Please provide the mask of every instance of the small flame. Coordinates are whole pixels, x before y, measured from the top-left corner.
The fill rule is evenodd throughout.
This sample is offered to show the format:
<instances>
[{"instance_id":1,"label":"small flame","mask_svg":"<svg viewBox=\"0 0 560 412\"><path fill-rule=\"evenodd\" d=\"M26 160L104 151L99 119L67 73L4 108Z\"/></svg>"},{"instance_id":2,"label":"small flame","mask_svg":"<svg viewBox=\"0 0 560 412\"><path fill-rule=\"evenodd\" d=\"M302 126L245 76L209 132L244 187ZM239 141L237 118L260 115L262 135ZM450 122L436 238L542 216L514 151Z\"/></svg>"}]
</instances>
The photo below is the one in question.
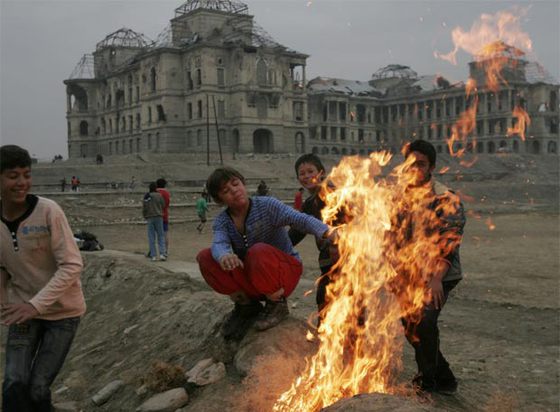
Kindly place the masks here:
<instances>
[{"instance_id":1,"label":"small flame","mask_svg":"<svg viewBox=\"0 0 560 412\"><path fill-rule=\"evenodd\" d=\"M527 127L531 124L531 120L527 112L520 106L516 106L514 109L512 114L514 119L516 119L513 127L508 127L507 132L508 136L516 135L520 136L521 140L525 141L525 132Z\"/></svg>"},{"instance_id":2,"label":"small flame","mask_svg":"<svg viewBox=\"0 0 560 412\"><path fill-rule=\"evenodd\" d=\"M496 225L495 225L490 217L486 219L485 223L490 231L492 231L496 229Z\"/></svg>"}]
</instances>

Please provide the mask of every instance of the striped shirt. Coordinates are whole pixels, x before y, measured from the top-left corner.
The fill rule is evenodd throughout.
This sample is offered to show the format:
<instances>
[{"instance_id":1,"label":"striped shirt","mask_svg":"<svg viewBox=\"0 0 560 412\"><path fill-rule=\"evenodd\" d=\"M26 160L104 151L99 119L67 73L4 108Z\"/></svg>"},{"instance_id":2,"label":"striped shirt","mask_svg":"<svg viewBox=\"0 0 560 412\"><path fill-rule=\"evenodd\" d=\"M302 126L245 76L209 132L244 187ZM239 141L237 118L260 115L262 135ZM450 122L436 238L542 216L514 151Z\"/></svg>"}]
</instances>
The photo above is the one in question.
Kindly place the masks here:
<instances>
[{"instance_id":1,"label":"striped shirt","mask_svg":"<svg viewBox=\"0 0 560 412\"><path fill-rule=\"evenodd\" d=\"M213 258L218 262L226 254L234 253L242 260L248 249L257 243L266 243L300 260L300 256L293 247L285 227L292 226L300 231L320 237L328 230L328 226L316 218L299 212L275 198L271 197L252 197L250 201L249 211L245 220L245 234L240 233L236 228L234 223L227 210L222 211L216 218L213 225L213 240L211 249Z\"/></svg>"}]
</instances>

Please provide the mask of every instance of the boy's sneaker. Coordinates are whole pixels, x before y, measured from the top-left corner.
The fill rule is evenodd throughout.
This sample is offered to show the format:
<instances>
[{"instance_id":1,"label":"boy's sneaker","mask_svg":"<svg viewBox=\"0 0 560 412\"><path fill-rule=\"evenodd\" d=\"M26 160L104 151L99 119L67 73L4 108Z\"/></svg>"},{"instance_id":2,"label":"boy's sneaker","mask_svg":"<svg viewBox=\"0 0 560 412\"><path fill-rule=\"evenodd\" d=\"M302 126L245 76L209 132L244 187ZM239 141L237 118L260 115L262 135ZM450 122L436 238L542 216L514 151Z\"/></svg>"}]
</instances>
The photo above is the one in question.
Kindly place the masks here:
<instances>
[{"instance_id":1,"label":"boy's sneaker","mask_svg":"<svg viewBox=\"0 0 560 412\"><path fill-rule=\"evenodd\" d=\"M234 308L224 323L221 330L222 334L226 340L241 340L245 335L255 320L258 314L262 311L263 307L261 303L256 300L244 305L237 303L236 302Z\"/></svg>"},{"instance_id":2,"label":"boy's sneaker","mask_svg":"<svg viewBox=\"0 0 560 412\"><path fill-rule=\"evenodd\" d=\"M167 255L161 255L160 260L162 261L166 261L167 259Z\"/></svg>"},{"instance_id":3,"label":"boy's sneaker","mask_svg":"<svg viewBox=\"0 0 560 412\"><path fill-rule=\"evenodd\" d=\"M260 314L258 319L255 324L255 328L260 331L263 331L271 328L277 325L289 315L289 311L287 301L284 297L280 301L272 301L267 299L266 304L264 311Z\"/></svg>"},{"instance_id":4,"label":"boy's sneaker","mask_svg":"<svg viewBox=\"0 0 560 412\"><path fill-rule=\"evenodd\" d=\"M151 257L151 261L154 262L156 262L158 259L155 257Z\"/></svg>"}]
</instances>

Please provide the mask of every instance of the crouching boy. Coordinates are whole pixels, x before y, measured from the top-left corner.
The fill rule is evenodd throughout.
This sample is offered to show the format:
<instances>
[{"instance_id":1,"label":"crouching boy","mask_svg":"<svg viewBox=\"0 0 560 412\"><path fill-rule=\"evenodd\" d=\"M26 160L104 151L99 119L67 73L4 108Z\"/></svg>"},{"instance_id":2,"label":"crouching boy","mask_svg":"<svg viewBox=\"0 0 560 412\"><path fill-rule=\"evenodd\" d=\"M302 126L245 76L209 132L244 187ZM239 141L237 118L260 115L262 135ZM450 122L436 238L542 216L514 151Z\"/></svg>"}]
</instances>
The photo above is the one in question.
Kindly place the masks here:
<instances>
[{"instance_id":1,"label":"crouching boy","mask_svg":"<svg viewBox=\"0 0 560 412\"><path fill-rule=\"evenodd\" d=\"M0 236L0 300L2 324L9 326L5 353L6 361L2 392L2 411L7 412L52 411L50 386L62 367L77 329L81 315L86 311L80 280L83 265L81 256L66 218L61 208L54 201L28 194L31 187L31 159L27 151L17 146L8 145L0 147L1 211Z\"/></svg>"},{"instance_id":2,"label":"crouching boy","mask_svg":"<svg viewBox=\"0 0 560 412\"><path fill-rule=\"evenodd\" d=\"M273 197L248 197L244 176L234 169L226 167L217 169L208 177L207 185L209 193L216 202L227 207L216 218L213 225L213 239L211 248L202 250L197 257L201 272L207 283L218 293L229 295L234 303L234 308L221 330L226 339L241 339L256 318L255 326L257 330L265 330L275 326L287 316L289 311L286 300L294 290L302 273L302 263L289 238L285 226L292 226L303 232L312 234L318 237L326 237L330 232L328 226L314 217L298 212ZM265 301L264 310L261 301Z\"/></svg>"}]
</instances>

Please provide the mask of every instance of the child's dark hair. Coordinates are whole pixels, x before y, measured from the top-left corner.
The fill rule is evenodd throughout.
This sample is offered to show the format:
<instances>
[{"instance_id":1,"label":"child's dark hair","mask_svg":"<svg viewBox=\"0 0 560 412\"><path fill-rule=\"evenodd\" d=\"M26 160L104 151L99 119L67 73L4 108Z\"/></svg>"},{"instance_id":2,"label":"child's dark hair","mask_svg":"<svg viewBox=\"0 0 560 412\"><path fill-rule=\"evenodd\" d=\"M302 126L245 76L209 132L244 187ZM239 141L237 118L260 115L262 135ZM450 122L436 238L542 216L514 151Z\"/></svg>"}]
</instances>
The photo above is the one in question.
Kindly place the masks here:
<instances>
[{"instance_id":1,"label":"child's dark hair","mask_svg":"<svg viewBox=\"0 0 560 412\"><path fill-rule=\"evenodd\" d=\"M157 186L155 182L153 182L149 184L149 192L156 192L157 190Z\"/></svg>"},{"instance_id":2,"label":"child's dark hair","mask_svg":"<svg viewBox=\"0 0 560 412\"><path fill-rule=\"evenodd\" d=\"M28 151L16 145L5 145L0 147L0 173L1 173L8 169L13 169L17 167L25 168L27 167L31 167L32 161Z\"/></svg>"},{"instance_id":3,"label":"child's dark hair","mask_svg":"<svg viewBox=\"0 0 560 412\"><path fill-rule=\"evenodd\" d=\"M403 153L406 159L413 152L418 152L423 154L428 158L431 167L435 167L436 161L436 156L437 156L435 147L431 143L424 140L416 140L405 146Z\"/></svg>"},{"instance_id":4,"label":"child's dark hair","mask_svg":"<svg viewBox=\"0 0 560 412\"><path fill-rule=\"evenodd\" d=\"M245 185L245 178L241 173L234 169L226 166L226 167L217 168L212 174L208 177L206 185L208 192L212 198L216 203L220 203L219 192L223 184L226 183L233 178L238 178Z\"/></svg>"},{"instance_id":5,"label":"child's dark hair","mask_svg":"<svg viewBox=\"0 0 560 412\"><path fill-rule=\"evenodd\" d=\"M298 170L301 165L302 164L307 163L311 164L315 166L319 172L325 172L325 168L322 163L320 159L317 155L312 153L308 153L301 156L296 160L295 167L296 177L298 174Z\"/></svg>"},{"instance_id":6,"label":"child's dark hair","mask_svg":"<svg viewBox=\"0 0 560 412\"><path fill-rule=\"evenodd\" d=\"M167 181L163 178L159 178L158 180L157 178L156 184L157 188L165 188L167 184Z\"/></svg>"}]
</instances>

